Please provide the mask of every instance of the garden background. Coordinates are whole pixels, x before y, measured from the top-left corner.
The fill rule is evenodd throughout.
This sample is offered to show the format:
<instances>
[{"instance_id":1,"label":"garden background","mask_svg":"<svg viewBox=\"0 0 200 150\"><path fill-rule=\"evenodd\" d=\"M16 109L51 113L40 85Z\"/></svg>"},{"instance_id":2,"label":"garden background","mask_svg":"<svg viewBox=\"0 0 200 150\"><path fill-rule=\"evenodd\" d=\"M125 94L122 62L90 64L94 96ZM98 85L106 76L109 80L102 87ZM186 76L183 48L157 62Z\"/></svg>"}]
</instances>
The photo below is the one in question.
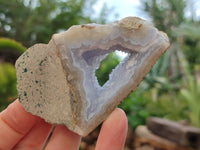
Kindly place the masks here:
<instances>
[{"instance_id":1,"label":"garden background","mask_svg":"<svg viewBox=\"0 0 200 150\"><path fill-rule=\"evenodd\" d=\"M148 14L153 24L159 29L167 33L169 37L171 45L169 49L158 61L138 88L132 93L119 105L126 113L128 118L130 131L133 131L139 125L145 124L145 120L150 116L155 116L177 121L183 121L195 127L200 127L200 17L197 17L196 12L192 8L186 11L187 4L192 0L141 0L141 6L140 10ZM94 22L104 24L110 22L108 17L113 16L117 21L118 17L117 12L112 12L113 8L109 8L105 3L98 14L94 15L96 10L94 6L99 1L87 0L31 0L1 0L0 5L0 111L6 108L8 104L17 98L16 81L16 75L14 65L17 58L29 47L36 43L47 43L51 38L52 34L67 30L70 26L74 25ZM111 53L100 63L100 68L96 70L96 75L100 85L103 85L109 78L109 73L122 61L122 57L116 53ZM187 15L189 12L191 15Z\"/></svg>"}]
</instances>

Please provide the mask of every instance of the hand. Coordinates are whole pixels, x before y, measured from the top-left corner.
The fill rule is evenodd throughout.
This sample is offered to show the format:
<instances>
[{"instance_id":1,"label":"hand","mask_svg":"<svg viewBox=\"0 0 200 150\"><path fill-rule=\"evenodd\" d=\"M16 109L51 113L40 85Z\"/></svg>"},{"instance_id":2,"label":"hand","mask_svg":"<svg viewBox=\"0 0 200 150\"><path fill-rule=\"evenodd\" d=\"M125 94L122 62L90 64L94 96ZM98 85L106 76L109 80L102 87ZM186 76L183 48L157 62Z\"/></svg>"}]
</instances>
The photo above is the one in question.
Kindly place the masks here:
<instances>
[{"instance_id":1,"label":"hand","mask_svg":"<svg viewBox=\"0 0 200 150\"><path fill-rule=\"evenodd\" d=\"M4 111L0 113L0 150L8 150L12 149L17 150L41 150L51 130L52 126L51 124L47 123L42 119L27 112L24 109L21 105L17 99L11 104ZM116 108L104 122L101 129L97 142L96 146L96 150L122 150L125 142L128 127L127 123L127 119L125 114L120 108ZM78 150L80 145L81 137L75 133L67 129L67 127L62 125L57 125L47 146L45 150L56 150L54 149L63 150Z\"/></svg>"}]
</instances>

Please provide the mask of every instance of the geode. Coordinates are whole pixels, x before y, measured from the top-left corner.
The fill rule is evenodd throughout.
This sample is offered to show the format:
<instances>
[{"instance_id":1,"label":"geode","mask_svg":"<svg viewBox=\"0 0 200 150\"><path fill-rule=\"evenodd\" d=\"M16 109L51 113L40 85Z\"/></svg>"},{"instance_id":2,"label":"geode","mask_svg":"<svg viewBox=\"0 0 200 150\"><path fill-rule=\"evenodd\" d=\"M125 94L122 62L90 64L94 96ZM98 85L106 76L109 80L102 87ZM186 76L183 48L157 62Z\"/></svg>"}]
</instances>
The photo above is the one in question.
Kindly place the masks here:
<instances>
[{"instance_id":1,"label":"geode","mask_svg":"<svg viewBox=\"0 0 200 150\"><path fill-rule=\"evenodd\" d=\"M16 62L17 80L17 85L19 100L22 105L27 111L44 119L51 124L64 124L71 130L83 136L85 136L101 123L125 97L137 88L137 87L144 78L161 55L166 51L169 46L169 41L166 34L157 30L151 23L142 19L135 17L128 17L121 20L106 25L94 24L74 25L65 32L54 34L48 44L37 44L29 48L26 52L22 54ZM128 57L113 70L109 77L109 80L101 87L98 83L97 79L95 75L95 71L107 54L115 50L119 50L128 53Z\"/></svg>"}]
</instances>

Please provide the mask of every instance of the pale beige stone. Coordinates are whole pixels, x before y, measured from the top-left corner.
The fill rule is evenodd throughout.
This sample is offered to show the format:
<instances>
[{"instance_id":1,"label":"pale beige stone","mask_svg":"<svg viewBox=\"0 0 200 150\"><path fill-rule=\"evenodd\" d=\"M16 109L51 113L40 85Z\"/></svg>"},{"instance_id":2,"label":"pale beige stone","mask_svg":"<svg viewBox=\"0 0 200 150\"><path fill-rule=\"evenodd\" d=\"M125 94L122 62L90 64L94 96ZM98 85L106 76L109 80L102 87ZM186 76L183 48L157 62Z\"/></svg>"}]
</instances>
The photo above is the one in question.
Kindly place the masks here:
<instances>
[{"instance_id":1,"label":"pale beige stone","mask_svg":"<svg viewBox=\"0 0 200 150\"><path fill-rule=\"evenodd\" d=\"M78 25L70 27L67 31L53 35L52 38L48 44L37 44L27 50L16 62L17 78L17 87L21 104L28 112L41 117L53 124L65 124L71 130L81 135L85 136L104 120L123 99L137 87L160 56L166 51L169 46L169 41L166 34L157 30L151 23L136 17L128 17L107 25L93 24ZM129 56L111 73L109 81L102 87L98 84L95 74L95 70L99 67L101 60L109 53L116 50L120 50L129 53Z\"/></svg>"}]
</instances>

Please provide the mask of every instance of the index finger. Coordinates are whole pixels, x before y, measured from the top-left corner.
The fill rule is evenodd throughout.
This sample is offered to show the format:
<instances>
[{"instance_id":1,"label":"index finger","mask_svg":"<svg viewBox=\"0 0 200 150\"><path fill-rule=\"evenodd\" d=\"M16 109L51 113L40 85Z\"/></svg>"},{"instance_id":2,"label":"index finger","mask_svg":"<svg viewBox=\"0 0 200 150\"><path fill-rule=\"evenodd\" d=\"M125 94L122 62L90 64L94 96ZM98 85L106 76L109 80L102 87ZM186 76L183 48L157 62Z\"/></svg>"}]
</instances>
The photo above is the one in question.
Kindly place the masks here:
<instances>
[{"instance_id":1,"label":"index finger","mask_svg":"<svg viewBox=\"0 0 200 150\"><path fill-rule=\"evenodd\" d=\"M1 137L0 144L0 149L2 150L7 149L5 150L11 149L25 136L36 123L39 118L37 116L33 116L33 115L25 111L23 107L21 105L18 100L15 101L9 105L7 109L0 113L0 139Z\"/></svg>"}]
</instances>

